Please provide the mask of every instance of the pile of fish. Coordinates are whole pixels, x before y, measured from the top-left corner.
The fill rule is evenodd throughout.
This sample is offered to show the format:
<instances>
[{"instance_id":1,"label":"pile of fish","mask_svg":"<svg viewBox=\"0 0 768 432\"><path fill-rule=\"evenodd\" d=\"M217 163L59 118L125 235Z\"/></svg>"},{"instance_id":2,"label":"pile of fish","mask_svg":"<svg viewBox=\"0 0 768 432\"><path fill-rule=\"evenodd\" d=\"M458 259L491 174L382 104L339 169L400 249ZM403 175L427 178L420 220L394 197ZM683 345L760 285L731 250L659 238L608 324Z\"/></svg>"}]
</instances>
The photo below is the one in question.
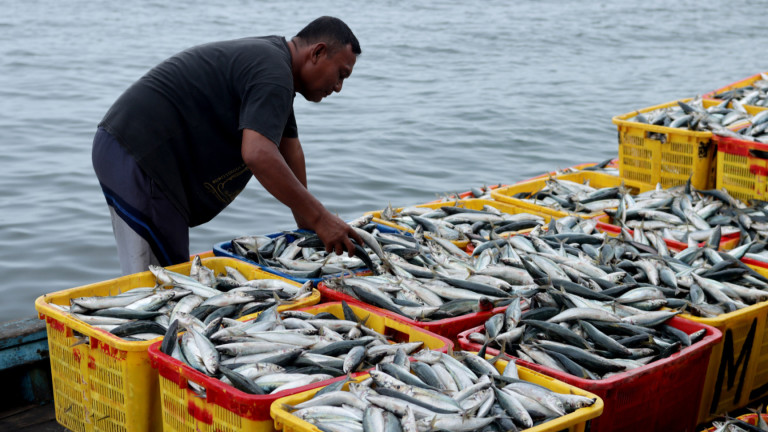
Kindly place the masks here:
<instances>
[{"instance_id":1,"label":"pile of fish","mask_svg":"<svg viewBox=\"0 0 768 432\"><path fill-rule=\"evenodd\" d=\"M546 178L544 187L534 191L525 191L512 195L512 198L560 211L581 215L590 215L609 209L616 208L619 204L619 200L622 195L626 195L630 192L622 185L611 187L596 188L591 186L587 182L583 183L556 177Z\"/></svg>"},{"instance_id":2,"label":"pile of fish","mask_svg":"<svg viewBox=\"0 0 768 432\"><path fill-rule=\"evenodd\" d=\"M686 186L679 186L668 189L656 189L634 196L627 194L620 197L618 206L614 209L606 209L605 213L610 217L609 223L633 231L631 236L634 240L648 244L656 242L656 238L670 239L689 244L705 242L716 248L724 236L742 235L747 240L768 235L768 218L762 210L754 207L749 207L723 190L696 190ZM650 233L652 238L647 238Z\"/></svg>"},{"instance_id":3,"label":"pile of fish","mask_svg":"<svg viewBox=\"0 0 768 432\"><path fill-rule=\"evenodd\" d=\"M760 133L752 132L754 135L746 135L732 129L740 129L748 124L755 128L768 121L768 112L763 111L753 116L736 99L728 99L708 108L703 107L702 99L697 98L686 103L678 100L677 106L666 107L643 113L638 112L630 121L654 125L698 131L710 131L719 135L761 142L768 142L768 137L764 136L765 126ZM665 138L657 137L661 140Z\"/></svg>"},{"instance_id":4,"label":"pile of fish","mask_svg":"<svg viewBox=\"0 0 768 432\"><path fill-rule=\"evenodd\" d=\"M713 428L707 430L707 431L711 430L715 432L768 432L768 423L765 418L765 414L761 405L758 409L748 409L753 412L754 420L750 419L750 415L745 415L735 418L726 417L725 421L712 421Z\"/></svg>"},{"instance_id":5,"label":"pile of fish","mask_svg":"<svg viewBox=\"0 0 768 432\"><path fill-rule=\"evenodd\" d=\"M716 99L731 101L735 101L743 105L748 105L768 107L768 74L764 73L761 73L761 79L756 80L750 85L729 90L718 93L713 96Z\"/></svg>"},{"instance_id":6,"label":"pile of fish","mask_svg":"<svg viewBox=\"0 0 768 432\"><path fill-rule=\"evenodd\" d=\"M656 311L648 312L625 306L626 298L615 307L609 303L591 300L566 293L551 292L553 297L557 297L567 306L562 309L554 306L533 307L524 313L510 313L511 307L504 313L496 314L484 324L485 333L472 333L467 337L470 341L483 345L482 353L488 347L499 349L524 360L584 379L598 380L636 368L641 367L668 356L700 340L707 331L703 329L690 335L665 323L679 312L675 311Z\"/></svg>"},{"instance_id":7,"label":"pile of fish","mask_svg":"<svg viewBox=\"0 0 768 432\"><path fill-rule=\"evenodd\" d=\"M480 199L492 199L491 191L504 185L498 183L497 185L489 186L484 185L480 187L472 187L468 192L462 193L445 193L437 195L438 202L453 202L457 200L473 198ZM609 165L614 161L613 157L596 164L581 168L575 168L571 167L559 169L546 175L557 176L566 174L577 173L581 171L599 172L611 175L619 176L619 172L618 168Z\"/></svg>"},{"instance_id":8,"label":"pile of fish","mask_svg":"<svg viewBox=\"0 0 768 432\"><path fill-rule=\"evenodd\" d=\"M69 306L51 304L93 327L103 329L126 340L133 341L154 339L165 334L174 320L180 315L189 315L206 323L219 321L224 318L233 319L259 312L271 307L297 301L312 294L311 284L300 285L276 279L257 279L249 280L236 269L225 265L226 275L216 275L213 270L203 265L198 255L192 259L189 276L156 266L148 266L156 279L156 285L152 287L138 287L113 296L92 296L71 299Z\"/></svg>"},{"instance_id":9,"label":"pile of fish","mask_svg":"<svg viewBox=\"0 0 768 432\"><path fill-rule=\"evenodd\" d=\"M307 400L292 406L284 406L291 414L325 431L467 431L492 430L515 431L532 427L593 405L596 400L581 395L558 393L539 384L520 379L515 362L508 363L500 374L493 364L495 359L487 360L471 352L459 351L451 355L423 349L414 355L414 362L407 359L389 364L383 364L369 372L371 377L358 383L350 382L347 390L343 390L342 383L326 387Z\"/></svg>"},{"instance_id":10,"label":"pile of fish","mask_svg":"<svg viewBox=\"0 0 768 432\"><path fill-rule=\"evenodd\" d=\"M423 346L423 342L389 343L388 339L365 325L368 316L360 317L344 303L344 312L341 318L327 312L315 314L301 311L285 311L277 314L277 305L265 310L256 319L245 322L223 319L206 324L187 314L179 314L172 325L182 331L180 335L170 329L163 340L160 351L209 376L214 377L248 394L272 394L365 370L383 362L391 362L395 359L401 360Z\"/></svg>"},{"instance_id":11,"label":"pile of fish","mask_svg":"<svg viewBox=\"0 0 768 432\"><path fill-rule=\"evenodd\" d=\"M491 199L491 192L492 190L502 186L502 184L487 186L486 184L479 187L471 187L470 190L464 193L445 193L437 195L438 202L452 202L461 199L469 198L482 199Z\"/></svg>"},{"instance_id":12,"label":"pile of fish","mask_svg":"<svg viewBox=\"0 0 768 432\"><path fill-rule=\"evenodd\" d=\"M500 235L520 232L544 224L546 220L541 216L523 212L513 214L504 212L490 205L483 205L481 209L472 209L463 207L460 201L455 201L453 205L446 205L434 209L427 207L412 206L394 210L391 206L381 212L380 216L381 220L395 224L405 229L415 231L417 236L422 233L431 238L459 242L474 238L487 238L492 233Z\"/></svg>"},{"instance_id":13,"label":"pile of fish","mask_svg":"<svg viewBox=\"0 0 768 432\"><path fill-rule=\"evenodd\" d=\"M585 234L571 228L562 219L551 224L547 232L534 230L529 236L516 236L509 241L508 257L503 261L525 271L542 292L535 293L534 303L562 309L569 304L557 300L564 294L574 304L581 298L602 303L602 308L616 309L620 305L629 312L652 311L664 307L681 310L697 316L712 317L737 310L768 299L768 280L738 259L756 242L749 243L726 252L719 252L714 249L695 245L678 252L670 251L662 240L647 244L629 239L607 237L603 234ZM585 223L574 220L570 222L574 228Z\"/></svg>"},{"instance_id":14,"label":"pile of fish","mask_svg":"<svg viewBox=\"0 0 768 432\"><path fill-rule=\"evenodd\" d=\"M381 234L379 225L371 223L373 215L366 215L347 223L364 239L365 245L355 245L355 257L350 257L346 254L338 255L326 252L323 244L314 232L302 230L296 231L288 231L272 236L261 235L243 236L231 240L231 253L238 257L244 258L267 268L276 270L293 278L314 279L368 271L379 272L381 245L378 238Z\"/></svg>"},{"instance_id":15,"label":"pile of fish","mask_svg":"<svg viewBox=\"0 0 768 432\"><path fill-rule=\"evenodd\" d=\"M423 245L413 240L410 255L386 253L388 274L372 277L360 277L326 280L325 286L354 297L364 302L417 320L434 320L521 302L523 308L528 307L531 298L536 297L537 303L557 308L566 306L557 300L562 292L615 307L617 303L636 312L657 310L664 307L681 310L697 316L712 317L737 310L768 299L768 280L739 260L749 251L757 252L765 247L765 241L755 238L725 253L695 244L681 251L671 251L661 237L649 232L637 238L624 233L623 237L614 238L594 231L597 221L570 216L552 221L544 228L536 227L526 236L497 237L492 240L473 240L474 251L469 254L449 243L426 239ZM639 235L645 232L639 228L634 231ZM751 229L761 222L752 221Z\"/></svg>"}]
</instances>

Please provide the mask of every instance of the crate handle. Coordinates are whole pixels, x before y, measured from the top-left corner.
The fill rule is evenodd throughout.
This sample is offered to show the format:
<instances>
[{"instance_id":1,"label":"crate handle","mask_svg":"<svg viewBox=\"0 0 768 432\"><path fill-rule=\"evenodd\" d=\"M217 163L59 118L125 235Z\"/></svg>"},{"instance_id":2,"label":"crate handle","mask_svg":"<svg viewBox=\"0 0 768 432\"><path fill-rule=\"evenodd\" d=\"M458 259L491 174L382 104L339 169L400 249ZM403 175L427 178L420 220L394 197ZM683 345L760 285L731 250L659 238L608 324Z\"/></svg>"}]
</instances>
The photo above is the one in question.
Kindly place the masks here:
<instances>
[{"instance_id":1,"label":"crate handle","mask_svg":"<svg viewBox=\"0 0 768 432\"><path fill-rule=\"evenodd\" d=\"M756 149L749 149L749 154L754 157L757 158L761 159L768 160L768 151Z\"/></svg>"},{"instance_id":2,"label":"crate handle","mask_svg":"<svg viewBox=\"0 0 768 432\"><path fill-rule=\"evenodd\" d=\"M383 335L387 337L388 339L397 343L410 342L411 338L409 334L400 330L385 324Z\"/></svg>"},{"instance_id":3,"label":"crate handle","mask_svg":"<svg viewBox=\"0 0 768 432\"><path fill-rule=\"evenodd\" d=\"M662 144L666 144L668 141L668 136L666 133L647 131L645 135L646 140L647 139L659 141Z\"/></svg>"}]
</instances>

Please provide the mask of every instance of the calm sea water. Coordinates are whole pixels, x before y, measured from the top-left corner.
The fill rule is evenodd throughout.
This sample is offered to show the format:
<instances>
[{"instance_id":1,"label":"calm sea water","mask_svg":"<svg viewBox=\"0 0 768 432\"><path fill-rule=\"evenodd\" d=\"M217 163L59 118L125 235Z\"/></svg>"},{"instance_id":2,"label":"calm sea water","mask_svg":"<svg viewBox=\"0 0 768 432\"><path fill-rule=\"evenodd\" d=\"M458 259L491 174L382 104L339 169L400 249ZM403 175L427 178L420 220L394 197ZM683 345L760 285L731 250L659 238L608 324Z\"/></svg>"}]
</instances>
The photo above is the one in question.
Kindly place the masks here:
<instances>
[{"instance_id":1,"label":"calm sea water","mask_svg":"<svg viewBox=\"0 0 768 432\"><path fill-rule=\"evenodd\" d=\"M701 94L768 69L765 53L768 41L763 2L679 1L646 0L642 2L488 1L481 2L307 1L254 2L214 0L173 3L140 0L121 2L31 0L4 3L0 21L0 300L0 321L34 316L33 299L43 294L110 279L120 275L107 209L91 166L90 149L97 122L123 90L157 63L186 47L210 41L271 34L291 36L318 15L336 15L347 22L361 41L363 53L342 92L317 105L296 98L297 120L306 155L310 190L330 209L348 220L370 210L427 202L439 195L488 184L516 182L554 169L612 157L617 153L616 130L610 117L641 108ZM235 202L215 220L191 231L191 251L200 252L238 235L270 233L294 227L290 211L264 191L255 179Z\"/></svg>"}]
</instances>

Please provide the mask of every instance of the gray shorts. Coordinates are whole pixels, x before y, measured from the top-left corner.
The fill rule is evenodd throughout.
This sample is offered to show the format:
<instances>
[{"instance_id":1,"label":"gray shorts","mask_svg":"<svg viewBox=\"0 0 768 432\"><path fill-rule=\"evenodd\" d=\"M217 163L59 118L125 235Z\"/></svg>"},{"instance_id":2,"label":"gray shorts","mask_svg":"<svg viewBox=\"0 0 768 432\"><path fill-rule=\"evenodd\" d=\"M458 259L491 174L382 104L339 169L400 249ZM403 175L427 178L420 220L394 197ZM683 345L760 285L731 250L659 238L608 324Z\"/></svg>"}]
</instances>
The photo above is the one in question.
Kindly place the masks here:
<instances>
[{"instance_id":1,"label":"gray shorts","mask_svg":"<svg viewBox=\"0 0 768 432\"><path fill-rule=\"evenodd\" d=\"M147 270L149 264L165 266L189 261L189 231L188 224L181 214L167 198L154 181L141 170L135 160L119 142L103 128L99 128L94 138L92 157L94 169L109 207L123 275Z\"/></svg>"}]
</instances>

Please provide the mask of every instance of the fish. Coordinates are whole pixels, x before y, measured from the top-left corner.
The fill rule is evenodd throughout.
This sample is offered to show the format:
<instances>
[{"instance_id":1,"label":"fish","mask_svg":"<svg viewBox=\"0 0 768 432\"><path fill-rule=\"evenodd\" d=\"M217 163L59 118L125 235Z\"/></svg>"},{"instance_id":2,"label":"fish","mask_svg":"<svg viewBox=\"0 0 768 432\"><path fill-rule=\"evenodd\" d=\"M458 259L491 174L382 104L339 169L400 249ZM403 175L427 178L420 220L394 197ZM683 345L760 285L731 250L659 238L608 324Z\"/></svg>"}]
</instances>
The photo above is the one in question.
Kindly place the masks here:
<instances>
[{"instance_id":1,"label":"fish","mask_svg":"<svg viewBox=\"0 0 768 432\"><path fill-rule=\"evenodd\" d=\"M752 123L754 116L748 113L739 100L732 97L712 106L705 108L701 98L697 97L687 102L679 101L674 105L649 111L627 119L631 121L674 128L680 128L695 131L710 131L717 134L731 134L747 140L753 140L751 136L742 134L740 127ZM755 99L749 102L756 102L759 100Z\"/></svg>"},{"instance_id":2,"label":"fish","mask_svg":"<svg viewBox=\"0 0 768 432\"><path fill-rule=\"evenodd\" d=\"M138 287L113 295L80 297L71 299L69 305L58 305L63 310L84 323L101 328L126 341L145 341L163 336L182 315L186 323L191 325L192 318L198 321L195 331L204 332L206 323L225 318L237 319L268 308L274 305L295 302L312 294L312 285L274 279L260 279L248 280L233 267L225 266L225 274L216 275L213 269L205 266L205 262L194 256L190 268L190 276L161 267L149 265L149 271L155 276L155 285ZM240 280L233 285L227 281L227 292L214 287L224 288L220 281L225 279L234 280Z\"/></svg>"},{"instance_id":3,"label":"fish","mask_svg":"<svg viewBox=\"0 0 768 432\"><path fill-rule=\"evenodd\" d=\"M762 72L759 78L754 81L750 84L745 86L733 88L715 93L712 98L725 101L736 101L743 105L748 105L768 107L768 75Z\"/></svg>"},{"instance_id":4,"label":"fish","mask_svg":"<svg viewBox=\"0 0 768 432\"><path fill-rule=\"evenodd\" d=\"M387 369L390 364L382 364L369 372L371 379L358 378L359 384L347 384L348 388L308 398L295 405L283 405L282 408L292 415L322 429L331 416L307 415L306 409L322 407L318 412L331 413L335 416L360 417L353 420L345 420L345 430L419 430L473 431L492 425L503 430L516 430L553 420L559 417L593 405L597 399L579 395L558 393L540 385L521 380L517 374L508 370L517 368L512 362L507 365L502 376L492 364L496 359L487 359L466 351L456 351L451 355L438 353L425 349L417 353L411 364L411 372L403 369ZM437 391L424 387L424 381L419 377L442 376L451 383ZM333 411L340 406L352 407L361 411L363 415ZM483 372L476 374L469 370L474 363L475 369ZM390 429L385 424L394 421ZM404 378L409 373L413 374L412 378Z\"/></svg>"},{"instance_id":5,"label":"fish","mask_svg":"<svg viewBox=\"0 0 768 432\"><path fill-rule=\"evenodd\" d=\"M313 232L304 230L284 231L271 236L255 235L236 237L223 246L224 250L236 257L244 259L298 280L309 279L321 279L330 275L345 275L369 272L378 273L384 256L377 238L382 230L390 232L387 228L371 222L373 216L367 215L348 222L364 240L365 245L356 245L354 257L326 252L322 243Z\"/></svg>"},{"instance_id":6,"label":"fish","mask_svg":"<svg viewBox=\"0 0 768 432\"><path fill-rule=\"evenodd\" d=\"M390 343L387 337L364 325L370 315L349 305L338 312L278 311L276 304L249 321L232 320L218 325L213 332L203 333L196 328L194 319L181 314L183 333L167 333L163 340L164 354L178 344L182 349L181 361L190 367L247 393L256 394L272 394L300 386L352 375L371 368L382 362L393 363L398 356L407 356L424 347L423 341Z\"/></svg>"},{"instance_id":7,"label":"fish","mask_svg":"<svg viewBox=\"0 0 768 432\"><path fill-rule=\"evenodd\" d=\"M415 236L424 235L437 241L465 242L472 237L490 238L496 236L508 235L525 231L545 223L546 219L539 215L523 212L514 214L503 212L488 204L482 204L482 208L477 209L464 207L466 201L456 200L451 203L435 208L413 206L383 211L379 213L380 220L396 227L405 232L416 232Z\"/></svg>"}]
</instances>

